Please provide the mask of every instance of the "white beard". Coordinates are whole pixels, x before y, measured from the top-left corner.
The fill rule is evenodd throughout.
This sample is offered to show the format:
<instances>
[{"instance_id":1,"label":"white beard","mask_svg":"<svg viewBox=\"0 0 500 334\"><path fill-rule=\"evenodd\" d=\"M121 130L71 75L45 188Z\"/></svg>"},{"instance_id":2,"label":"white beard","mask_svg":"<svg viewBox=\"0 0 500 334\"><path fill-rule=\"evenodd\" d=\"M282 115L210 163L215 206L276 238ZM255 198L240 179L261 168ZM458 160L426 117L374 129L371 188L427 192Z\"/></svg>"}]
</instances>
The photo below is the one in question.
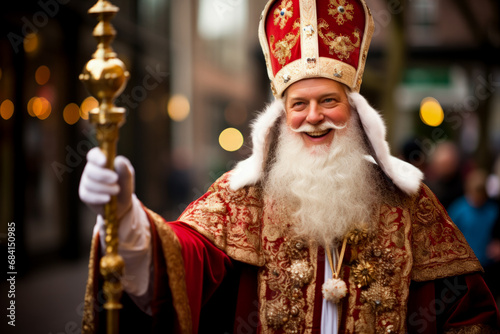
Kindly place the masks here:
<instances>
[{"instance_id":1,"label":"white beard","mask_svg":"<svg viewBox=\"0 0 500 334\"><path fill-rule=\"evenodd\" d=\"M351 117L346 127L336 130L330 148L324 145L307 148L299 134L295 133L282 121L275 159L272 163L264 186L265 197L271 202L291 211L293 222L292 227L298 236L314 240L322 246L330 246L341 241L347 233L356 228L370 228L375 210L380 202L379 177L365 157L367 153L356 115Z\"/></svg>"}]
</instances>

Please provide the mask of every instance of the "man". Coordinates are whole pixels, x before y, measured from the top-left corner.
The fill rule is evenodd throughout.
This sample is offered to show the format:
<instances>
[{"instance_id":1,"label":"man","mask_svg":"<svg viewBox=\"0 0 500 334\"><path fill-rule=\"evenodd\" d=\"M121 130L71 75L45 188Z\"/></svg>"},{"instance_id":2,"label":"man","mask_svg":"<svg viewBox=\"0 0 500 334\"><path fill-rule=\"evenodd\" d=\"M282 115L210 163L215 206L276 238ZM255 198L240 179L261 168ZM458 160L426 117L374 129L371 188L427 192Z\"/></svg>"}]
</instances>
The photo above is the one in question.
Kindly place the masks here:
<instances>
[{"instance_id":1,"label":"man","mask_svg":"<svg viewBox=\"0 0 500 334\"><path fill-rule=\"evenodd\" d=\"M358 92L373 26L371 15L363 0L281 0L269 2L264 10L259 31L275 101L259 116L252 128L253 154L215 182L204 196L191 204L176 222L167 223L160 217L142 206L133 193L133 169L124 157L115 160L116 172L104 169L105 159L98 149L90 150L80 186L80 198L99 214L111 195L118 195L120 252L126 261L124 281L126 291L121 319L132 321L120 328L142 332L151 331L263 333L494 333L498 325L498 311L480 275L482 269L467 243L430 190L421 184L422 174L418 169L391 156L385 138L385 128L379 115ZM99 278L94 267L99 253L99 242L95 242L91 261L83 332L96 332L104 317L99 306ZM98 216L95 239L103 237L102 218Z\"/></svg>"}]
</instances>

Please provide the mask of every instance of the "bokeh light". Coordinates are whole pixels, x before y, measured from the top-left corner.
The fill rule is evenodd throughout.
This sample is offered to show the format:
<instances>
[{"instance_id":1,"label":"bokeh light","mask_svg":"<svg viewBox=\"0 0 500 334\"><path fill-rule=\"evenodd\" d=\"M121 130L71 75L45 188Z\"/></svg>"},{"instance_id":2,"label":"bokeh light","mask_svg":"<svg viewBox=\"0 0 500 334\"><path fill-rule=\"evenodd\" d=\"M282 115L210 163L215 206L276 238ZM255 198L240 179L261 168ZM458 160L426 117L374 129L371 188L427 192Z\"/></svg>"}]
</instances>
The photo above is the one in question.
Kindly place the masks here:
<instances>
[{"instance_id":1,"label":"bokeh light","mask_svg":"<svg viewBox=\"0 0 500 334\"><path fill-rule=\"evenodd\" d=\"M420 117L423 122L428 125L434 127L439 126L443 122L444 118L444 112L439 102L435 98L427 97L422 100L420 107Z\"/></svg>"},{"instance_id":2,"label":"bokeh light","mask_svg":"<svg viewBox=\"0 0 500 334\"><path fill-rule=\"evenodd\" d=\"M46 98L42 97L36 97L33 102L32 104L32 108L33 114L41 120L46 120L44 119L48 118L51 113L52 107L50 103Z\"/></svg>"},{"instance_id":3,"label":"bokeh light","mask_svg":"<svg viewBox=\"0 0 500 334\"><path fill-rule=\"evenodd\" d=\"M168 103L167 109L169 117L176 122L180 122L187 118L190 112L190 104L187 98L183 95L178 94L171 97Z\"/></svg>"},{"instance_id":4,"label":"bokeh light","mask_svg":"<svg viewBox=\"0 0 500 334\"><path fill-rule=\"evenodd\" d=\"M39 44L39 39L37 34L35 33L29 33L31 34L27 34L24 39L23 42L24 49L26 53L32 53L38 50Z\"/></svg>"},{"instance_id":5,"label":"bokeh light","mask_svg":"<svg viewBox=\"0 0 500 334\"><path fill-rule=\"evenodd\" d=\"M43 85L47 83L50 78L50 70L47 66L43 65L39 67L38 68L35 73L35 78L36 82L40 85Z\"/></svg>"},{"instance_id":6,"label":"bokeh light","mask_svg":"<svg viewBox=\"0 0 500 334\"><path fill-rule=\"evenodd\" d=\"M88 120L89 116L88 115L91 110L98 107L99 105L98 100L91 96L89 96L81 103L80 110L80 117L83 119Z\"/></svg>"},{"instance_id":7,"label":"bokeh light","mask_svg":"<svg viewBox=\"0 0 500 334\"><path fill-rule=\"evenodd\" d=\"M11 118L13 114L14 110L14 106L13 102L8 99L7 99L3 101L0 106L0 115L3 119L7 120Z\"/></svg>"},{"instance_id":8,"label":"bokeh light","mask_svg":"<svg viewBox=\"0 0 500 334\"><path fill-rule=\"evenodd\" d=\"M63 118L66 123L70 125L72 125L76 123L80 118L80 109L78 105L74 103L70 103L64 108L63 113Z\"/></svg>"},{"instance_id":9,"label":"bokeh light","mask_svg":"<svg viewBox=\"0 0 500 334\"><path fill-rule=\"evenodd\" d=\"M243 144L244 140L243 136L240 131L234 128L228 128L224 130L223 130L219 136L219 143L222 148L227 151L232 152L238 150Z\"/></svg>"},{"instance_id":10,"label":"bokeh light","mask_svg":"<svg viewBox=\"0 0 500 334\"><path fill-rule=\"evenodd\" d=\"M29 101L27 105L27 110L30 116L32 117L36 117L36 116L33 111L33 105L34 101L38 98L36 97L32 97Z\"/></svg>"}]
</instances>

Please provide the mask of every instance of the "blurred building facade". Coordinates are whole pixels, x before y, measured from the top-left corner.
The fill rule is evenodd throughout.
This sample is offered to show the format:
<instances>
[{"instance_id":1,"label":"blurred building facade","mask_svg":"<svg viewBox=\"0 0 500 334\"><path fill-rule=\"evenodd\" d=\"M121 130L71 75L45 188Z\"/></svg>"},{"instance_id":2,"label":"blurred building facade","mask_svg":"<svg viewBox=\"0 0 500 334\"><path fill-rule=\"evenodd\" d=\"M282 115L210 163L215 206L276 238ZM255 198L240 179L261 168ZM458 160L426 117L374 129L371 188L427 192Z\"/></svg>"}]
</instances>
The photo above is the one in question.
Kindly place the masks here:
<instances>
[{"instance_id":1,"label":"blurred building facade","mask_svg":"<svg viewBox=\"0 0 500 334\"><path fill-rule=\"evenodd\" d=\"M127 123L121 130L119 152L130 158L136 170L137 194L144 204L174 220L190 201L200 196L216 178L250 153L249 121L271 98L264 61L257 38L258 19L267 0L140 0L115 0L121 11L112 22L118 34L113 47L133 75L117 104L128 109ZM41 254L57 254L77 258L88 245L94 218L79 202L77 190L87 151L95 142L92 128L85 119L89 107L88 94L77 77L97 46L90 34L96 21L85 13L95 1L42 0L9 2L9 9L2 14L2 39L0 43L1 165L0 191L1 195L0 228L3 245L7 222L16 221L19 251L27 259L36 259ZM490 168L493 158L500 150L500 22L499 3L494 0L367 0L375 19L376 29L367 64L362 92L382 113L388 124L393 153L398 153L403 142L411 139L416 148L408 158L420 165L433 151L437 142L447 139L456 141L464 151L485 168ZM421 102L426 97L434 97L443 108L443 120L436 126L425 125L419 117ZM237 130L226 140L222 134L228 128Z\"/></svg>"}]
</instances>

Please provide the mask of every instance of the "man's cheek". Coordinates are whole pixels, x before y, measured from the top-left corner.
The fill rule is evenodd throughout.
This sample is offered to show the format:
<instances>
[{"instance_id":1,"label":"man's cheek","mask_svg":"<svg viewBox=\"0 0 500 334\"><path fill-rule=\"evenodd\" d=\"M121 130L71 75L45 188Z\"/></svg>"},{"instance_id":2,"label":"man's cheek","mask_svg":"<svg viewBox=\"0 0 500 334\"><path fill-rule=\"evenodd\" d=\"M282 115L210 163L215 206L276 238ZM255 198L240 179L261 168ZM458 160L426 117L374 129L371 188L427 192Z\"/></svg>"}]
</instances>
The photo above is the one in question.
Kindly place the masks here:
<instances>
[{"instance_id":1,"label":"man's cheek","mask_svg":"<svg viewBox=\"0 0 500 334\"><path fill-rule=\"evenodd\" d=\"M292 115L287 118L287 123L290 128L295 129L299 128L301 126L303 119L304 118L298 115Z\"/></svg>"},{"instance_id":2,"label":"man's cheek","mask_svg":"<svg viewBox=\"0 0 500 334\"><path fill-rule=\"evenodd\" d=\"M347 110L341 109L340 110L336 110L331 112L329 116L329 117L335 124L340 125L344 124L348 121L349 117L349 114Z\"/></svg>"}]
</instances>

